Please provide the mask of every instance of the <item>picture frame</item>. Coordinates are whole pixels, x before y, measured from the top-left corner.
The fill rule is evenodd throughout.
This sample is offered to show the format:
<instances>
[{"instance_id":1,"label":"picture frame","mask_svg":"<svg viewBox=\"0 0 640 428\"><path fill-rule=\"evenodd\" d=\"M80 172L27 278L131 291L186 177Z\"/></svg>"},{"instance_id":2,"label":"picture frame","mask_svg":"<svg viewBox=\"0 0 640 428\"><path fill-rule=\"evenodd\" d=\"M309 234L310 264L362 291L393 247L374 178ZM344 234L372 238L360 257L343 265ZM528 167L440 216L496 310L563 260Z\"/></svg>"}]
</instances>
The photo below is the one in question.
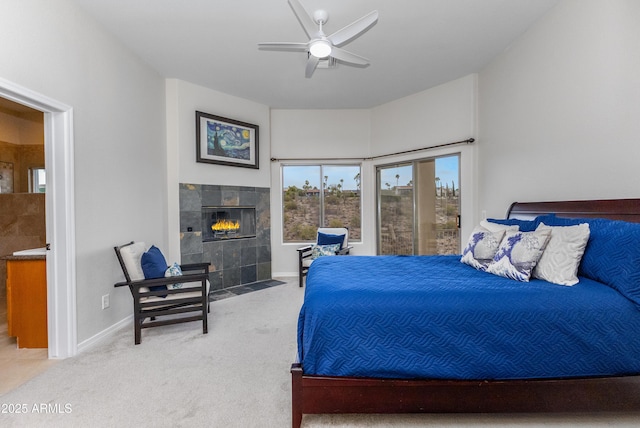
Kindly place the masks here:
<instances>
[{"instance_id":1,"label":"picture frame","mask_svg":"<svg viewBox=\"0 0 640 428\"><path fill-rule=\"evenodd\" d=\"M259 169L259 127L256 125L207 113L196 111L196 162Z\"/></svg>"}]
</instances>

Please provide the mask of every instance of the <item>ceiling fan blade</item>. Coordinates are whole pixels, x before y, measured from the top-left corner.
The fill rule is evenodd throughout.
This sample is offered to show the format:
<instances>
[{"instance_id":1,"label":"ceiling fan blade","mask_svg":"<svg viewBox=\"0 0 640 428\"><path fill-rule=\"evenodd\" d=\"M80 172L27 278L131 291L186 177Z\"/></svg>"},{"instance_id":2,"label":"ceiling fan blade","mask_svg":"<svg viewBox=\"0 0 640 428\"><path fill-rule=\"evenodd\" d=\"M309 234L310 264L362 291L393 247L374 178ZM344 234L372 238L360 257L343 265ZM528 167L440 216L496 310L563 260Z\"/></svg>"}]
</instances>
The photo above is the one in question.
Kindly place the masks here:
<instances>
[{"instance_id":1,"label":"ceiling fan blade","mask_svg":"<svg viewBox=\"0 0 640 428\"><path fill-rule=\"evenodd\" d=\"M331 52L330 56L338 60L352 64L357 65L365 66L369 65L369 60L363 57L344 50L340 48L334 46Z\"/></svg>"},{"instance_id":2,"label":"ceiling fan blade","mask_svg":"<svg viewBox=\"0 0 640 428\"><path fill-rule=\"evenodd\" d=\"M342 45L354 39L359 36L376 23L378 19L378 11L374 10L368 14L328 36L328 39L336 46Z\"/></svg>"},{"instance_id":3,"label":"ceiling fan blade","mask_svg":"<svg viewBox=\"0 0 640 428\"><path fill-rule=\"evenodd\" d=\"M284 42L269 42L267 43L258 43L259 49L267 50L288 51L308 51L308 43Z\"/></svg>"},{"instance_id":4,"label":"ceiling fan blade","mask_svg":"<svg viewBox=\"0 0 640 428\"><path fill-rule=\"evenodd\" d=\"M308 78L312 77L313 74L319 62L319 58L316 57L312 55L309 55L309 59L306 66L305 73L305 77Z\"/></svg>"},{"instance_id":5,"label":"ceiling fan blade","mask_svg":"<svg viewBox=\"0 0 640 428\"><path fill-rule=\"evenodd\" d=\"M318 32L318 27L315 22L310 15L298 0L288 0L289 4L299 21L307 35L310 39L315 37Z\"/></svg>"}]
</instances>

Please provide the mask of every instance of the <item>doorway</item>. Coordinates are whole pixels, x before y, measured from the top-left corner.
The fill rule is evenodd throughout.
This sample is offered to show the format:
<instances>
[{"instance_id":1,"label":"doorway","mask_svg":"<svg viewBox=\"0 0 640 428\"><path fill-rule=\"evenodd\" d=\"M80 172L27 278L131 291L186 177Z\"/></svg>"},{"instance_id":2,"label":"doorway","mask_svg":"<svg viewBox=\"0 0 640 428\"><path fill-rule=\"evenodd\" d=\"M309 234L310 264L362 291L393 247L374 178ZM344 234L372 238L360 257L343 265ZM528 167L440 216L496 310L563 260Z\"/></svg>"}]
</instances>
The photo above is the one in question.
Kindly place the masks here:
<instances>
[{"instance_id":1,"label":"doorway","mask_svg":"<svg viewBox=\"0 0 640 428\"><path fill-rule=\"evenodd\" d=\"M413 255L458 254L460 250L460 226L459 222L460 206L460 154L411 161L376 167L378 220L377 237L377 255Z\"/></svg>"},{"instance_id":2,"label":"doorway","mask_svg":"<svg viewBox=\"0 0 640 428\"><path fill-rule=\"evenodd\" d=\"M71 357L77 353L77 332L75 303L76 295L75 268L75 234L73 172L73 111L71 107L36 92L0 78L0 97L42 112L44 116L44 130L46 177L46 240L49 245L47 253L47 295L48 357L52 359Z\"/></svg>"}]
</instances>

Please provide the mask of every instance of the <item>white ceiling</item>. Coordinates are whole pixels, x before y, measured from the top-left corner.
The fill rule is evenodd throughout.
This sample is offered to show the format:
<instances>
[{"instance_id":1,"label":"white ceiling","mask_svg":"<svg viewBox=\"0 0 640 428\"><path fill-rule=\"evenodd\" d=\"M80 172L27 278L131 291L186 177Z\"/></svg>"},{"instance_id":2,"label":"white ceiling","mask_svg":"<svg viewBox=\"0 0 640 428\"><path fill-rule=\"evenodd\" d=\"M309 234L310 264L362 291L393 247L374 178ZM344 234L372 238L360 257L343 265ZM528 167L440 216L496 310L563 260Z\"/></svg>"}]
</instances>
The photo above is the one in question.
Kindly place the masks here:
<instances>
[{"instance_id":1,"label":"white ceiling","mask_svg":"<svg viewBox=\"0 0 640 428\"><path fill-rule=\"evenodd\" d=\"M44 121L42 112L4 98L0 98L0 113L6 114L22 119L40 123L43 123Z\"/></svg>"},{"instance_id":2,"label":"white ceiling","mask_svg":"<svg viewBox=\"0 0 640 428\"><path fill-rule=\"evenodd\" d=\"M370 108L481 70L490 60L503 51L560 0L299 0L310 13L317 9L327 10L330 18L324 28L326 34L330 34L373 10L379 10L379 22L362 36L343 47L347 50L367 58L372 62L369 67L361 68L340 64L336 69L318 69L310 79L305 78L306 53L258 50L257 42L308 42L307 37L286 0L73 0L78 4L164 77L180 79L276 108Z\"/></svg>"}]
</instances>

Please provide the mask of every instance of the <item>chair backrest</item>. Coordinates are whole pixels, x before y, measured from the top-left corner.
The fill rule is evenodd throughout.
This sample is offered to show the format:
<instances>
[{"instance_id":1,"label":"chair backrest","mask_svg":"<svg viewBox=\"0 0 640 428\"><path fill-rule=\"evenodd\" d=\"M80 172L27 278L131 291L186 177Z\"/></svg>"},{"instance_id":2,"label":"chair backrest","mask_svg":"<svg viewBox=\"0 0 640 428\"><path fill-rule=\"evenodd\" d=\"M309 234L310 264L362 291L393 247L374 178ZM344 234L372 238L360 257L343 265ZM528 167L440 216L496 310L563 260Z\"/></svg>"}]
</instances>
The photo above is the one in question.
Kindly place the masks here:
<instances>
[{"instance_id":1,"label":"chair backrest","mask_svg":"<svg viewBox=\"0 0 640 428\"><path fill-rule=\"evenodd\" d=\"M348 241L349 233L347 228L318 228L318 233L321 233L335 235L344 235L343 243L342 244L342 248L346 248L348 245Z\"/></svg>"},{"instance_id":2,"label":"chair backrest","mask_svg":"<svg viewBox=\"0 0 640 428\"><path fill-rule=\"evenodd\" d=\"M141 280L145 279L141 261L142 256L147 249L144 242L131 242L114 248L119 262L124 274L126 280L129 281Z\"/></svg>"}]
</instances>

